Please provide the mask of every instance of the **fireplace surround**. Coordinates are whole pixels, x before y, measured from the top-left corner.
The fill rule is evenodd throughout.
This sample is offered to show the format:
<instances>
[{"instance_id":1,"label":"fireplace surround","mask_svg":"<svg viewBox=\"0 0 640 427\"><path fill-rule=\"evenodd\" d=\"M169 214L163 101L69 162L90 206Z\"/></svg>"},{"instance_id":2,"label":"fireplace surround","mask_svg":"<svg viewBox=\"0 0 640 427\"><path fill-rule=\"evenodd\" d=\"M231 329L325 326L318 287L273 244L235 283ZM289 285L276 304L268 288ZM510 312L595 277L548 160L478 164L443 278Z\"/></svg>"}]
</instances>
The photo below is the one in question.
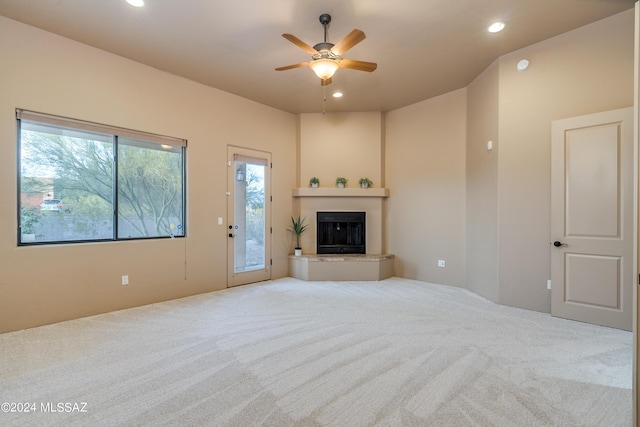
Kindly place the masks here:
<instances>
[{"instance_id":1,"label":"fireplace surround","mask_svg":"<svg viewBox=\"0 0 640 427\"><path fill-rule=\"evenodd\" d=\"M306 188L293 189L293 196L299 205L300 216L308 218L312 232L302 241L303 256L289 256L289 276L304 280L382 280L392 276L393 272L394 256L390 254L385 254L383 238L384 231L383 220L385 200L389 195L389 189L383 188ZM347 213L364 212L366 229L362 229L366 245L363 253L343 254L317 254L317 216L317 212L343 212Z\"/></svg>"}]
</instances>

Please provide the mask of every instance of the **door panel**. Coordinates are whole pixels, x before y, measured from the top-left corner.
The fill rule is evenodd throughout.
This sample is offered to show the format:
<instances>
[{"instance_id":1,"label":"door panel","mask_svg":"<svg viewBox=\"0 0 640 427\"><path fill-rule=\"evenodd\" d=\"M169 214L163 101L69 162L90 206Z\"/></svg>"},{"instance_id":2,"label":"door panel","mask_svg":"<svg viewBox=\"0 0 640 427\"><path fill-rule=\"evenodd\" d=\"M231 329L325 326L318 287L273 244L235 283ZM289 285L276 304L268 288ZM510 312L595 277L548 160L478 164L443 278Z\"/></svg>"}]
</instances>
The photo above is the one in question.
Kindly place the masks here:
<instances>
[{"instance_id":1,"label":"door panel","mask_svg":"<svg viewBox=\"0 0 640 427\"><path fill-rule=\"evenodd\" d=\"M578 305L589 306L596 308L607 308L617 310L621 310L622 282L622 257L575 254L566 253L566 260L566 302Z\"/></svg>"},{"instance_id":2,"label":"door panel","mask_svg":"<svg viewBox=\"0 0 640 427\"><path fill-rule=\"evenodd\" d=\"M557 243L551 247L552 315L631 331L632 321L633 243L633 109L629 108L555 121L552 125L552 241Z\"/></svg>"},{"instance_id":3,"label":"door panel","mask_svg":"<svg viewBox=\"0 0 640 427\"><path fill-rule=\"evenodd\" d=\"M228 238L228 287L271 279L270 232L271 228L270 223L270 168L271 162L269 153L262 152L238 147L228 146L228 222L227 226Z\"/></svg>"},{"instance_id":4,"label":"door panel","mask_svg":"<svg viewBox=\"0 0 640 427\"><path fill-rule=\"evenodd\" d=\"M565 135L565 154L566 174L565 183L567 216L566 221L567 236L576 237L620 237L620 188L619 164L620 155L619 122L597 126L568 130Z\"/></svg>"}]
</instances>

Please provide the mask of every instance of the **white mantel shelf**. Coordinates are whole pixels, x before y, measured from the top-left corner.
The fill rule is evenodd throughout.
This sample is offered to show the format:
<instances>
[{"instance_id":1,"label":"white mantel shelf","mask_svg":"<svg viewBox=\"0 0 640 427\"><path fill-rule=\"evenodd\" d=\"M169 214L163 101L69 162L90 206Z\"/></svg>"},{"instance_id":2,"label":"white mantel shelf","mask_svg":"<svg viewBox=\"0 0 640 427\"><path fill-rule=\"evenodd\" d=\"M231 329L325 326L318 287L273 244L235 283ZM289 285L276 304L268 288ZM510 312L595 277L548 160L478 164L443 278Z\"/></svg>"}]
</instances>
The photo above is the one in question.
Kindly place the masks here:
<instances>
[{"instance_id":1,"label":"white mantel shelf","mask_svg":"<svg viewBox=\"0 0 640 427\"><path fill-rule=\"evenodd\" d=\"M317 188L306 187L304 188L293 188L293 197L365 197L384 198L389 197L389 188L331 188L327 187L325 188L321 187Z\"/></svg>"}]
</instances>

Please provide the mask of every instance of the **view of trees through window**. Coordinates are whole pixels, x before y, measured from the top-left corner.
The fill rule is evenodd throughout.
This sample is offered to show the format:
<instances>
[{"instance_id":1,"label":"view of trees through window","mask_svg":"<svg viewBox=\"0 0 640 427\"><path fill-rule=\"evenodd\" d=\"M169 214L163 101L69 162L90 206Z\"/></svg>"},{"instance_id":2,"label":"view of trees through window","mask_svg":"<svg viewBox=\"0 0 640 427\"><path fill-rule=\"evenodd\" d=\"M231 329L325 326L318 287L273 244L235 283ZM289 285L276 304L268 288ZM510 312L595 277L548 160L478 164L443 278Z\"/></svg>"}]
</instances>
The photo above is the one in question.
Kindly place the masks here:
<instances>
[{"instance_id":1,"label":"view of trees through window","mask_svg":"<svg viewBox=\"0 0 640 427\"><path fill-rule=\"evenodd\" d=\"M62 242L179 236L184 236L184 165L182 147L66 128L22 120L20 124L20 243Z\"/></svg>"},{"instance_id":2,"label":"view of trees through window","mask_svg":"<svg viewBox=\"0 0 640 427\"><path fill-rule=\"evenodd\" d=\"M265 208L264 165L259 165L248 163L246 165L246 254L245 269L258 268L263 268L265 261Z\"/></svg>"}]
</instances>

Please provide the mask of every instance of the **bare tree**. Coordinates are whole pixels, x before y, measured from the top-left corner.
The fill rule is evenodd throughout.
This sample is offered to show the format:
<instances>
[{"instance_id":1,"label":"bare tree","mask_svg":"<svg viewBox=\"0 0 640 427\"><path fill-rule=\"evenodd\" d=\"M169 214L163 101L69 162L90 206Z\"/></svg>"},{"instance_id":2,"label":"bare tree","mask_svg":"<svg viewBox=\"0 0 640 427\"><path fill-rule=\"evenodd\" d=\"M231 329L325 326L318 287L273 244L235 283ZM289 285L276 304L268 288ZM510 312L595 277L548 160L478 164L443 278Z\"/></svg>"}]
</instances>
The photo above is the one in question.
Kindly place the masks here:
<instances>
[{"instance_id":1,"label":"bare tree","mask_svg":"<svg viewBox=\"0 0 640 427\"><path fill-rule=\"evenodd\" d=\"M113 218L116 180L114 174L117 166L114 160L114 142L103 137L94 139L74 137L33 131L22 131L22 187L33 191L45 186L45 182L52 183L56 197L63 196L66 202L73 204L74 214L93 217L97 219ZM179 149L164 150L160 145L127 143L119 145L117 169L117 199L119 226L125 231L124 237L138 237L180 234L182 214L182 157Z\"/></svg>"}]
</instances>

